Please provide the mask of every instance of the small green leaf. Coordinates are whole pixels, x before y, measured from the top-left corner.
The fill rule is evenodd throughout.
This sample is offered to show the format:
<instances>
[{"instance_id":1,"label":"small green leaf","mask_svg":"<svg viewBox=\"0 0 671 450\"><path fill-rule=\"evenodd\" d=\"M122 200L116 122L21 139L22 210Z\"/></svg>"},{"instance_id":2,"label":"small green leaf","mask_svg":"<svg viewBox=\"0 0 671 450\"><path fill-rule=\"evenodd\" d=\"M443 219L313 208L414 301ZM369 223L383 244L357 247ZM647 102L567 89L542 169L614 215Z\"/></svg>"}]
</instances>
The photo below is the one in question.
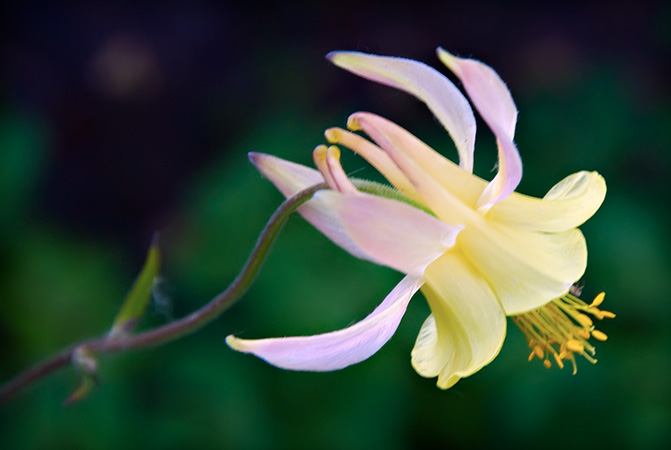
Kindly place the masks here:
<instances>
[{"instance_id":1,"label":"small green leaf","mask_svg":"<svg viewBox=\"0 0 671 450\"><path fill-rule=\"evenodd\" d=\"M144 312L151 298L153 283L159 272L160 266L160 253L158 245L158 235L156 235L153 240L148 252L144 266L138 277L134 283L123 304L115 320L109 336L115 337L131 331L137 323Z\"/></svg>"}]
</instances>

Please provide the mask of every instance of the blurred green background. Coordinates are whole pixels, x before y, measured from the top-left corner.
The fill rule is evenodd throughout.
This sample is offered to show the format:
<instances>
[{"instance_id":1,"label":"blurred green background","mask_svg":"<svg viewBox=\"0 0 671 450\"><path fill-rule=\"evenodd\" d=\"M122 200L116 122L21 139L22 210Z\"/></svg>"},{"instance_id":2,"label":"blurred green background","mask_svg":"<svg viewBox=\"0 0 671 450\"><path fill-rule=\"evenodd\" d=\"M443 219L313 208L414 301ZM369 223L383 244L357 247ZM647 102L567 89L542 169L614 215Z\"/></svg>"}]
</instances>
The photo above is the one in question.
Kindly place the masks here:
<instances>
[{"instance_id":1,"label":"blurred green background","mask_svg":"<svg viewBox=\"0 0 671 450\"><path fill-rule=\"evenodd\" d=\"M159 6L12 2L3 15L0 139L0 334L3 348L0 376L2 380L72 342L105 333L139 269L154 230L162 233L163 281L142 327L160 324L190 312L224 289L236 274L281 196L247 162L247 151L266 152L307 164L326 127L343 126L349 113L365 109L393 119L453 159L457 155L447 135L422 104L407 95L358 78L334 67L323 58L331 49L355 50L414 58L439 68L435 46L482 60L495 68L510 87L520 112L516 140L526 166L520 192L541 195L564 176L583 169L600 171L608 181L608 196L601 210L582 228L591 254L583 291L587 297L606 290L606 307L619 315L599 327L611 338L598 346L598 365L580 361L578 375L526 361L528 350L522 334L513 325L497 360L446 392L412 371L408 355L429 308L417 294L393 339L370 360L338 372L322 374L285 372L227 348L224 336L264 337L325 332L346 326L368 314L402 277L399 273L351 258L297 217L288 222L252 290L232 310L200 332L160 348L101 358L101 387L79 405L61 406L78 381L70 367L31 387L0 407L0 447L9 449L224 448L238 449L491 448L665 448L671 441L671 373L668 283L671 266L668 228L671 127L671 8L642 1L554 9L536 4L517 9L502 2L445 2L440 6L328 3L305 6L240 7L226 2L166 2ZM480 121L475 172L488 179L495 162L494 141ZM376 177L360 159L345 153L343 166L360 177Z\"/></svg>"}]
</instances>

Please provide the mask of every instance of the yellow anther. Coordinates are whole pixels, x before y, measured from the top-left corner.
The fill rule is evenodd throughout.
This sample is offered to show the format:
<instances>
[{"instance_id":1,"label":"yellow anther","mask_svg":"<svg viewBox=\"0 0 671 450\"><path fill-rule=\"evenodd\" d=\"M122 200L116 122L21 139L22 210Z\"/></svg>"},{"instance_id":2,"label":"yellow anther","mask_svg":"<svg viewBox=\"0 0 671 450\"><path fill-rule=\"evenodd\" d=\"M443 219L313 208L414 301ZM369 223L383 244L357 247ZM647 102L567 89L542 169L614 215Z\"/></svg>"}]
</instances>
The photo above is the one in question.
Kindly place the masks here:
<instances>
[{"instance_id":1,"label":"yellow anther","mask_svg":"<svg viewBox=\"0 0 671 450\"><path fill-rule=\"evenodd\" d=\"M605 296L605 292L601 292L595 297L593 301L590 305L590 307L597 307L603 303Z\"/></svg>"},{"instance_id":2,"label":"yellow anther","mask_svg":"<svg viewBox=\"0 0 671 450\"><path fill-rule=\"evenodd\" d=\"M313 158L325 161L328 148L326 145L321 144L321 145L316 146L314 150L313 151Z\"/></svg>"},{"instance_id":3,"label":"yellow anther","mask_svg":"<svg viewBox=\"0 0 671 450\"><path fill-rule=\"evenodd\" d=\"M593 325L593 322L590 317L582 313L578 313L577 316L578 321L583 325L589 327Z\"/></svg>"},{"instance_id":4,"label":"yellow anther","mask_svg":"<svg viewBox=\"0 0 671 450\"><path fill-rule=\"evenodd\" d=\"M580 354L582 354L584 350L584 345L580 342L578 340L572 339L567 341L566 345L567 349L573 352Z\"/></svg>"},{"instance_id":5,"label":"yellow anther","mask_svg":"<svg viewBox=\"0 0 671 450\"><path fill-rule=\"evenodd\" d=\"M593 330L592 333L591 333L594 338L600 341L606 341L608 337L607 336L606 334L598 330Z\"/></svg>"},{"instance_id":6,"label":"yellow anther","mask_svg":"<svg viewBox=\"0 0 671 450\"><path fill-rule=\"evenodd\" d=\"M603 318L615 318L616 316L616 314L612 312L608 311L600 311Z\"/></svg>"},{"instance_id":7,"label":"yellow anther","mask_svg":"<svg viewBox=\"0 0 671 450\"><path fill-rule=\"evenodd\" d=\"M543 362L543 364L546 369L550 369L552 365L549 359L545 359Z\"/></svg>"},{"instance_id":8,"label":"yellow anther","mask_svg":"<svg viewBox=\"0 0 671 450\"><path fill-rule=\"evenodd\" d=\"M337 143L339 140L339 138L342 134L342 130L338 128L328 128L324 133L326 140L330 143Z\"/></svg>"},{"instance_id":9,"label":"yellow anther","mask_svg":"<svg viewBox=\"0 0 671 450\"><path fill-rule=\"evenodd\" d=\"M582 338L586 340L590 338L590 331L587 329L581 329L578 331L578 335Z\"/></svg>"},{"instance_id":10,"label":"yellow anther","mask_svg":"<svg viewBox=\"0 0 671 450\"><path fill-rule=\"evenodd\" d=\"M543 358L544 354L543 346L539 344L538 344L534 347L533 351L538 358L541 359Z\"/></svg>"}]
</instances>

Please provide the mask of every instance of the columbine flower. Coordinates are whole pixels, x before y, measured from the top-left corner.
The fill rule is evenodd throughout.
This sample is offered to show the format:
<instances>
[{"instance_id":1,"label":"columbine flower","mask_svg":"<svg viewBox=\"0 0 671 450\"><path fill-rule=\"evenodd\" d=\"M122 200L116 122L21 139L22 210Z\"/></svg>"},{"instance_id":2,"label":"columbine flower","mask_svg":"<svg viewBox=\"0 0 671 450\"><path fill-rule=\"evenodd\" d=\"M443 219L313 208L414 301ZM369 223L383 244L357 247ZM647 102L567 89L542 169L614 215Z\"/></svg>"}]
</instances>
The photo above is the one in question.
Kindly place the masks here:
<instances>
[{"instance_id":1,"label":"columbine flower","mask_svg":"<svg viewBox=\"0 0 671 450\"><path fill-rule=\"evenodd\" d=\"M561 368L567 359L575 366L576 353L594 362L594 349L588 339L604 340L607 336L595 328L587 312L599 319L615 315L598 309L603 293L589 306L570 290L586 269L587 251L583 234L576 228L594 214L604 200L606 188L603 178L595 172L581 172L571 175L552 188L542 199L515 193L523 168L513 139L518 111L506 86L491 68L475 60L458 58L439 48L438 56L461 81L472 102L497 139L499 160L497 174L490 183L472 174L476 120L467 100L445 76L424 64L411 60L346 52L330 53L331 62L356 74L411 93L426 104L451 135L459 153L460 165L452 163L396 124L371 113L354 113L348 120L349 131L335 127L325 132L328 142L348 147L371 163L400 193L393 199L359 191L340 166L338 147L318 146L313 155L318 171L265 154L249 154L254 165L288 197L313 184L326 182L331 189L321 191L299 209L302 216L342 248L356 256L408 274L369 316L349 328L316 336L247 340L229 336L226 343L237 350L254 354L279 367L296 370L321 371L336 370L369 358L393 335L412 295L420 288L433 311L422 326L412 353L412 366L424 377L438 377L437 386L447 388L489 363L500 351L506 332L506 316L511 316L527 337L531 352L529 359L539 357L548 368L551 356ZM363 130L373 142L351 132Z\"/></svg>"}]
</instances>

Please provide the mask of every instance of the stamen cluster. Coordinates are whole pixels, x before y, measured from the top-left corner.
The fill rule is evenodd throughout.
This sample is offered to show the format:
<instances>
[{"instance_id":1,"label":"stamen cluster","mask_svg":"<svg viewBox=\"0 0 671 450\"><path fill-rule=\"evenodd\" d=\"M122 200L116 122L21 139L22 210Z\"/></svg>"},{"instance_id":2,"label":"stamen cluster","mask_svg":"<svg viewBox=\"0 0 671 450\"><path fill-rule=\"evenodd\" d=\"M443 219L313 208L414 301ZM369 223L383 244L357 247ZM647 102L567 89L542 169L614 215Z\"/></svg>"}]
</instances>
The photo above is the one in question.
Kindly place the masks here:
<instances>
[{"instance_id":1,"label":"stamen cluster","mask_svg":"<svg viewBox=\"0 0 671 450\"><path fill-rule=\"evenodd\" d=\"M528 358L530 362L535 357L543 361L543 365L549 369L552 365L550 354L559 367L563 369L565 360L571 360L574 375L577 371L575 354L582 356L592 364L596 363L594 346L588 341L591 337L600 341L605 341L608 335L596 329L591 318L588 314L597 319L614 318L616 314L598 308L604 299L606 293L602 292L595 297L591 304L587 304L574 294L569 292L563 296L552 301L538 309L522 314L510 317L526 336L531 352Z\"/></svg>"}]
</instances>

